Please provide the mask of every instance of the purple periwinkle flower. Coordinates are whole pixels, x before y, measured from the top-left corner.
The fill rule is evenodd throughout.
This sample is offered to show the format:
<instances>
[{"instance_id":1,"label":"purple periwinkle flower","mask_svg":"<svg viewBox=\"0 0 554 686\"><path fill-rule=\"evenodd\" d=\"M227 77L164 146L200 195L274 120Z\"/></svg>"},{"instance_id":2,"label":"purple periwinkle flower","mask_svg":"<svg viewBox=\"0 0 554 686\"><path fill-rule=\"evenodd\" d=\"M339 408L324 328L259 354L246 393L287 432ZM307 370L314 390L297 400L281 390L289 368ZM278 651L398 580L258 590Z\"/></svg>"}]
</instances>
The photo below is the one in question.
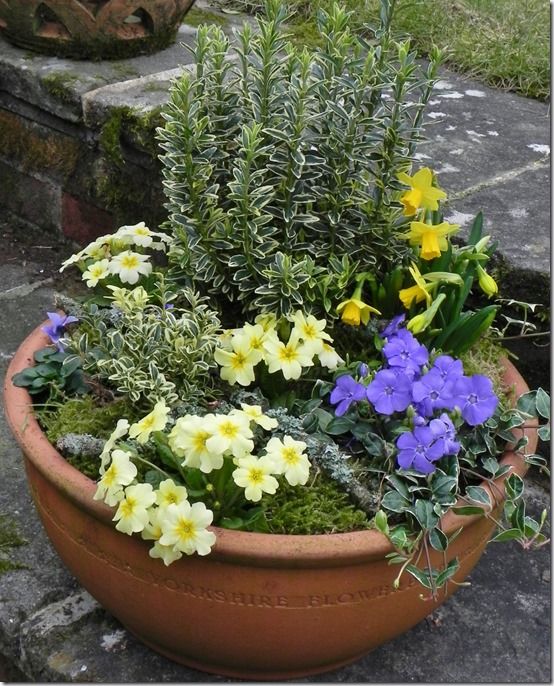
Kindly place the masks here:
<instances>
[{"instance_id":1,"label":"purple periwinkle flower","mask_svg":"<svg viewBox=\"0 0 554 686\"><path fill-rule=\"evenodd\" d=\"M406 314L401 314L392 318L385 328L380 334L380 337L386 339L392 336L397 333L405 319Z\"/></svg>"},{"instance_id":2,"label":"purple periwinkle flower","mask_svg":"<svg viewBox=\"0 0 554 686\"><path fill-rule=\"evenodd\" d=\"M432 369L436 369L446 381L452 381L462 376L464 371L462 362L447 355L441 355L435 359Z\"/></svg>"},{"instance_id":3,"label":"purple periwinkle flower","mask_svg":"<svg viewBox=\"0 0 554 686\"><path fill-rule=\"evenodd\" d=\"M412 396L411 392L412 382L408 375L402 370L385 369L377 372L371 383L367 386L366 391L367 398L372 404L378 413L386 415L390 415L397 411L402 411L406 409L412 401Z\"/></svg>"},{"instance_id":4,"label":"purple periwinkle flower","mask_svg":"<svg viewBox=\"0 0 554 686\"><path fill-rule=\"evenodd\" d=\"M453 385L454 404L460 408L463 419L470 425L474 426L482 424L492 416L498 404L498 399L493 390L492 382L489 378L482 375L474 375L471 377L462 377L456 380Z\"/></svg>"},{"instance_id":5,"label":"purple periwinkle flower","mask_svg":"<svg viewBox=\"0 0 554 686\"><path fill-rule=\"evenodd\" d=\"M397 334L390 338L383 348L383 352L390 367L398 367L403 368L413 374L419 374L422 366L428 362L428 352L424 345L421 345L409 331L405 329L400 329Z\"/></svg>"},{"instance_id":6,"label":"purple periwinkle flower","mask_svg":"<svg viewBox=\"0 0 554 686\"><path fill-rule=\"evenodd\" d=\"M351 375L343 375L336 380L336 384L330 395L330 403L338 405L335 409L335 416L343 416L348 410L351 404L365 398L366 387L354 380Z\"/></svg>"},{"instance_id":7,"label":"purple periwinkle flower","mask_svg":"<svg viewBox=\"0 0 554 686\"><path fill-rule=\"evenodd\" d=\"M369 373L369 369L368 365L364 363L360 363L358 367L358 373L359 377L363 378L367 377Z\"/></svg>"},{"instance_id":8,"label":"purple periwinkle flower","mask_svg":"<svg viewBox=\"0 0 554 686\"><path fill-rule=\"evenodd\" d=\"M451 419L446 413L442 413L439 418L433 419L431 420L429 425L435 437L436 443L440 445L444 455L454 455L458 453L460 449L460 444L456 439L456 429Z\"/></svg>"},{"instance_id":9,"label":"purple periwinkle flower","mask_svg":"<svg viewBox=\"0 0 554 686\"><path fill-rule=\"evenodd\" d=\"M412 468L423 474L429 474L435 471L436 468L433 462L444 456L442 445L435 440L435 436L432 430L429 426L424 426L420 427L415 427L412 432L406 432L401 434L396 441L396 445L399 451L397 457L397 461L399 466L404 469Z\"/></svg>"},{"instance_id":10,"label":"purple periwinkle flower","mask_svg":"<svg viewBox=\"0 0 554 686\"><path fill-rule=\"evenodd\" d=\"M64 347L60 340L63 335L65 327L70 324L79 321L77 317L63 314L61 315L55 312L47 312L50 323L43 327L41 327L41 330L48 335L52 343L55 344L59 351L63 351Z\"/></svg>"},{"instance_id":11,"label":"purple periwinkle flower","mask_svg":"<svg viewBox=\"0 0 554 686\"><path fill-rule=\"evenodd\" d=\"M418 380L414 382L412 392L414 401L420 413L428 417L433 416L435 409L453 409L452 382L447 382L438 369L432 368L428 373L424 375Z\"/></svg>"}]
</instances>

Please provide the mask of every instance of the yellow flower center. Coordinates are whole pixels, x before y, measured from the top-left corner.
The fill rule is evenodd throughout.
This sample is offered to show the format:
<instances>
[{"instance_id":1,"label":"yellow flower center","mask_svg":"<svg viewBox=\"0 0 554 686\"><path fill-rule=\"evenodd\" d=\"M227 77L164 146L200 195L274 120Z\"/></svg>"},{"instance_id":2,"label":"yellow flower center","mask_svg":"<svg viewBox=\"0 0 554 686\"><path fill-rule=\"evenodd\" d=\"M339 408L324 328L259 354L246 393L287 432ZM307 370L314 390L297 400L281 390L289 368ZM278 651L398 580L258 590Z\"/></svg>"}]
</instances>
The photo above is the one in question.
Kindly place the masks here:
<instances>
[{"instance_id":1,"label":"yellow flower center","mask_svg":"<svg viewBox=\"0 0 554 686\"><path fill-rule=\"evenodd\" d=\"M202 451L206 449L206 440L210 437L210 433L203 430L200 430L193 435L192 440L193 445L195 450Z\"/></svg>"},{"instance_id":2,"label":"yellow flower center","mask_svg":"<svg viewBox=\"0 0 554 686\"><path fill-rule=\"evenodd\" d=\"M244 367L246 362L246 358L240 351L234 354L231 360L231 367L236 370L240 370Z\"/></svg>"},{"instance_id":3,"label":"yellow flower center","mask_svg":"<svg viewBox=\"0 0 554 686\"><path fill-rule=\"evenodd\" d=\"M127 517L131 516L135 509L137 504L135 498L128 497L121 502L121 510L122 516Z\"/></svg>"},{"instance_id":4,"label":"yellow flower center","mask_svg":"<svg viewBox=\"0 0 554 686\"><path fill-rule=\"evenodd\" d=\"M126 269L132 269L136 268L139 264L138 258L134 255L125 255L121 260L121 266Z\"/></svg>"},{"instance_id":5,"label":"yellow flower center","mask_svg":"<svg viewBox=\"0 0 554 686\"><path fill-rule=\"evenodd\" d=\"M295 448L291 447L285 447L282 451L282 457L285 462L290 465L293 465L299 462L299 455Z\"/></svg>"},{"instance_id":6,"label":"yellow flower center","mask_svg":"<svg viewBox=\"0 0 554 686\"><path fill-rule=\"evenodd\" d=\"M139 424L139 425L142 431L145 431L152 428L155 420L153 416L146 416Z\"/></svg>"},{"instance_id":7,"label":"yellow flower center","mask_svg":"<svg viewBox=\"0 0 554 686\"><path fill-rule=\"evenodd\" d=\"M176 532L182 540L188 540L194 537L194 523L190 520L184 519L180 519L178 523L176 528Z\"/></svg>"},{"instance_id":8,"label":"yellow flower center","mask_svg":"<svg viewBox=\"0 0 554 686\"><path fill-rule=\"evenodd\" d=\"M253 483L257 484L263 481L264 474L262 470L258 468L251 468L249 474L249 480Z\"/></svg>"},{"instance_id":9,"label":"yellow flower center","mask_svg":"<svg viewBox=\"0 0 554 686\"><path fill-rule=\"evenodd\" d=\"M113 463L106 471L102 479L102 480L108 488L114 485L117 475L117 471Z\"/></svg>"},{"instance_id":10,"label":"yellow flower center","mask_svg":"<svg viewBox=\"0 0 554 686\"><path fill-rule=\"evenodd\" d=\"M286 362L291 362L296 360L298 356L298 352L297 349L290 347L286 344L279 352L279 359Z\"/></svg>"},{"instance_id":11,"label":"yellow flower center","mask_svg":"<svg viewBox=\"0 0 554 686\"><path fill-rule=\"evenodd\" d=\"M233 423L229 421L227 422L223 422L220 426L219 430L222 435L227 438L231 439L235 438L238 433L238 429L237 425L233 424Z\"/></svg>"},{"instance_id":12,"label":"yellow flower center","mask_svg":"<svg viewBox=\"0 0 554 686\"><path fill-rule=\"evenodd\" d=\"M317 337L317 330L313 324L305 324L303 327L303 336L308 339L312 339Z\"/></svg>"},{"instance_id":13,"label":"yellow flower center","mask_svg":"<svg viewBox=\"0 0 554 686\"><path fill-rule=\"evenodd\" d=\"M259 337L255 336L249 340L249 344L252 349L255 350L261 350L263 347L263 341Z\"/></svg>"}]
</instances>

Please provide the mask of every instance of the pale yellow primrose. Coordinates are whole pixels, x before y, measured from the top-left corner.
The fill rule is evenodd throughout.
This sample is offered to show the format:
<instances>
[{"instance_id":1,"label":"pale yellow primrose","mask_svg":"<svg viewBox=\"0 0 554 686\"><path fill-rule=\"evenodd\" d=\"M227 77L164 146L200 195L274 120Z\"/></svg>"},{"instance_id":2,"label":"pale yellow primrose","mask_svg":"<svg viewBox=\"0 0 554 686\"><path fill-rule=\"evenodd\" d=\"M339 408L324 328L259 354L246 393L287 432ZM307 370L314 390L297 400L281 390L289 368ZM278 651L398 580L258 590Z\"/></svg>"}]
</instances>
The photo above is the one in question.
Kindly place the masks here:
<instances>
[{"instance_id":1,"label":"pale yellow primrose","mask_svg":"<svg viewBox=\"0 0 554 686\"><path fill-rule=\"evenodd\" d=\"M295 440L289 436L285 436L282 442L278 437L271 438L266 447L267 457L273 461L275 473L283 474L290 485L305 485L308 479L311 464L307 456L304 452L307 446L304 442Z\"/></svg>"},{"instance_id":2,"label":"pale yellow primrose","mask_svg":"<svg viewBox=\"0 0 554 686\"><path fill-rule=\"evenodd\" d=\"M323 349L323 345L325 341L332 342L331 336L324 331L326 324L324 319L318 320L312 315L305 316L301 310L298 310L289 320L294 323L293 333L297 336L313 354L319 354Z\"/></svg>"},{"instance_id":3,"label":"pale yellow primrose","mask_svg":"<svg viewBox=\"0 0 554 686\"><path fill-rule=\"evenodd\" d=\"M231 414L242 414L248 418L250 422L253 422L265 429L270 430L277 427L278 423L276 419L269 417L262 412L261 406L257 405L249 405L245 403L241 403L241 410L236 409L232 410Z\"/></svg>"},{"instance_id":4,"label":"pale yellow primrose","mask_svg":"<svg viewBox=\"0 0 554 686\"><path fill-rule=\"evenodd\" d=\"M149 514L148 510L155 502L156 496L150 484L141 483L129 486L125 489L124 498L120 501L119 506L113 518L117 523L115 528L120 531L129 535L140 532L146 527L149 521Z\"/></svg>"},{"instance_id":5,"label":"pale yellow primrose","mask_svg":"<svg viewBox=\"0 0 554 686\"><path fill-rule=\"evenodd\" d=\"M338 354L332 346L324 342L322 350L318 355L319 363L324 367L332 371L336 370L339 365L344 362L343 358Z\"/></svg>"},{"instance_id":6,"label":"pale yellow primrose","mask_svg":"<svg viewBox=\"0 0 554 686\"><path fill-rule=\"evenodd\" d=\"M133 285L138 281L141 275L148 276L152 271L152 266L149 261L149 257L129 250L126 250L114 256L110 262L110 272L118 276L121 281Z\"/></svg>"},{"instance_id":7,"label":"pale yellow primrose","mask_svg":"<svg viewBox=\"0 0 554 686\"><path fill-rule=\"evenodd\" d=\"M172 479L167 479L159 483L159 488L155 491L156 499L156 504L161 508L166 507L171 504L179 504L188 499L188 495L186 487L177 485L175 483Z\"/></svg>"},{"instance_id":8,"label":"pale yellow primrose","mask_svg":"<svg viewBox=\"0 0 554 686\"><path fill-rule=\"evenodd\" d=\"M239 486L245 489L244 495L246 499L257 503L262 497L263 493L275 494L278 487L278 482L272 474L276 473L274 462L271 457L265 456L258 458L253 455L248 455L236 460L237 468L232 475L234 482Z\"/></svg>"},{"instance_id":9,"label":"pale yellow primrose","mask_svg":"<svg viewBox=\"0 0 554 686\"><path fill-rule=\"evenodd\" d=\"M248 418L243 415L231 415L214 415L212 419L206 422L205 428L212 435L206 441L206 446L209 451L216 454L223 455L229 453L236 457L242 457L243 455L252 451L254 447L253 434L250 428L250 423Z\"/></svg>"},{"instance_id":10,"label":"pale yellow primrose","mask_svg":"<svg viewBox=\"0 0 554 686\"><path fill-rule=\"evenodd\" d=\"M131 484L137 474L137 469L130 459L131 454L127 451L116 449L111 453L111 463L109 467L101 477L98 483L97 488L93 498L97 500L103 499L106 504L113 506L117 505L124 496L123 487Z\"/></svg>"},{"instance_id":11,"label":"pale yellow primrose","mask_svg":"<svg viewBox=\"0 0 554 686\"><path fill-rule=\"evenodd\" d=\"M100 465L99 472L102 476L110 460L110 454L118 440L127 434L129 427L129 423L127 419L119 419L117 423L116 427L104 445L104 447L100 456Z\"/></svg>"},{"instance_id":12,"label":"pale yellow primrose","mask_svg":"<svg viewBox=\"0 0 554 686\"><path fill-rule=\"evenodd\" d=\"M96 286L98 282L106 278L110 275L109 264L109 259L103 259L90 264L86 271L82 275L82 280L86 282L87 287L92 288Z\"/></svg>"},{"instance_id":13,"label":"pale yellow primrose","mask_svg":"<svg viewBox=\"0 0 554 686\"><path fill-rule=\"evenodd\" d=\"M237 383L243 386L248 386L255 380L254 365L258 363L260 359L258 352L250 347L247 340L234 336L231 341L232 350L216 349L214 355L216 361L221 367L220 374L222 379L226 381L231 385Z\"/></svg>"},{"instance_id":14,"label":"pale yellow primrose","mask_svg":"<svg viewBox=\"0 0 554 686\"><path fill-rule=\"evenodd\" d=\"M210 414L203 417L192 415L187 415L178 419L168 437L170 447L178 457L184 458L182 465L193 468L197 468L204 473L209 473L222 467L224 460L222 454L210 451L207 447L206 442L213 435L207 430L206 426L215 416Z\"/></svg>"},{"instance_id":15,"label":"pale yellow primrose","mask_svg":"<svg viewBox=\"0 0 554 686\"><path fill-rule=\"evenodd\" d=\"M215 534L206 528L213 522L213 513L201 502L191 504L186 501L179 504L172 504L163 510L159 520L162 532L159 543L164 546L172 546L177 550L188 555L195 552L202 556L209 554L216 539Z\"/></svg>"},{"instance_id":16,"label":"pale yellow primrose","mask_svg":"<svg viewBox=\"0 0 554 686\"><path fill-rule=\"evenodd\" d=\"M142 419L132 425L129 430L129 436L136 439L141 444L145 444L148 440L152 432L156 431L160 431L164 429L167 423L169 413L169 409L166 405L163 399L156 403L152 411Z\"/></svg>"},{"instance_id":17,"label":"pale yellow primrose","mask_svg":"<svg viewBox=\"0 0 554 686\"><path fill-rule=\"evenodd\" d=\"M308 367L313 366L313 354L310 349L301 342L296 332L293 330L288 342L286 344L281 341L275 340L269 340L264 345L266 352L265 358L270 373L281 371L287 380L300 378L303 367Z\"/></svg>"}]
</instances>

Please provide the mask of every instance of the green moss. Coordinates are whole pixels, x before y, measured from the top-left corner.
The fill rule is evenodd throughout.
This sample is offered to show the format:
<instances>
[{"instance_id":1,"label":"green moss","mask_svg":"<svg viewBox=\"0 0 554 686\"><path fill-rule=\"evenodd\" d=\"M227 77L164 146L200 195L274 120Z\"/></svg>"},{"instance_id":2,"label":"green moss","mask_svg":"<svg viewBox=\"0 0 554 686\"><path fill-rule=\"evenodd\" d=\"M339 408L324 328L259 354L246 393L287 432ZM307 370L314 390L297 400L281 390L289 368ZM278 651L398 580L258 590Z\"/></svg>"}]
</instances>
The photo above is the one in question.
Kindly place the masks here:
<instances>
[{"instance_id":1,"label":"green moss","mask_svg":"<svg viewBox=\"0 0 554 686\"><path fill-rule=\"evenodd\" d=\"M125 417L132 420L136 413L127 400L121 399L99 406L95 402L93 396L88 395L82 397L72 398L57 407L54 411L47 414L38 410L37 415L41 424L46 431L46 435L51 443L55 444L60 437L69 433L90 434L98 438L107 439L115 427L118 419Z\"/></svg>"},{"instance_id":2,"label":"green moss","mask_svg":"<svg viewBox=\"0 0 554 686\"><path fill-rule=\"evenodd\" d=\"M228 22L224 17L211 11L203 10L193 7L187 13L183 22L185 24L193 27L197 27L203 24L217 24L224 27Z\"/></svg>"},{"instance_id":3,"label":"green moss","mask_svg":"<svg viewBox=\"0 0 554 686\"><path fill-rule=\"evenodd\" d=\"M42 80L42 84L50 95L65 103L71 103L74 99L74 94L72 87L78 79L77 75L71 72L63 71L58 71L45 75Z\"/></svg>"},{"instance_id":4,"label":"green moss","mask_svg":"<svg viewBox=\"0 0 554 686\"><path fill-rule=\"evenodd\" d=\"M339 533L370 528L370 524L366 514L354 506L345 492L332 480L320 472L310 485L300 486L290 486L286 482L282 483L274 496L265 496L262 500L262 505L271 533L305 534Z\"/></svg>"},{"instance_id":5,"label":"green moss","mask_svg":"<svg viewBox=\"0 0 554 686\"><path fill-rule=\"evenodd\" d=\"M4 515L0 515L0 574L11 570L27 568L26 565L13 561L5 557L5 554L12 548L21 546L27 543L18 533L15 524Z\"/></svg>"}]
</instances>

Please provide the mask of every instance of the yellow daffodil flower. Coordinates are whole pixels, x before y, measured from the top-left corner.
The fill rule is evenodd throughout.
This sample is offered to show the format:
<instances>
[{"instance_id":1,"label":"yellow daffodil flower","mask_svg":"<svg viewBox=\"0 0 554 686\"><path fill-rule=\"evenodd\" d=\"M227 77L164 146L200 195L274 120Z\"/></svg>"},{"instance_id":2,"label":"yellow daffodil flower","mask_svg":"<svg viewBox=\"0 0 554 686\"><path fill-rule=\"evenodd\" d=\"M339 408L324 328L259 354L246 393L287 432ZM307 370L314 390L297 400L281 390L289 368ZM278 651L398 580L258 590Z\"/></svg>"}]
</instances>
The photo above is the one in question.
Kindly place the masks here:
<instances>
[{"instance_id":1,"label":"yellow daffodil flower","mask_svg":"<svg viewBox=\"0 0 554 686\"><path fill-rule=\"evenodd\" d=\"M359 326L361 322L364 325L368 323L371 313L381 314L380 312L359 299L352 298L339 304L337 308L337 313L341 314L341 318L344 323L353 326Z\"/></svg>"},{"instance_id":2,"label":"yellow daffodil flower","mask_svg":"<svg viewBox=\"0 0 554 686\"><path fill-rule=\"evenodd\" d=\"M396 176L403 183L410 186L410 190L405 192L399 200L404 207L403 214L406 216L412 216L421 208L427 210L434 211L438 209L438 201L446 198L446 193L437 187L433 186L433 173L430 168L424 167L411 176L403 172Z\"/></svg>"},{"instance_id":3,"label":"yellow daffodil flower","mask_svg":"<svg viewBox=\"0 0 554 686\"><path fill-rule=\"evenodd\" d=\"M486 295L490 297L498 293L498 286L495 280L485 271L481 265L477 265L477 269L478 281L481 288Z\"/></svg>"},{"instance_id":4,"label":"yellow daffodil flower","mask_svg":"<svg viewBox=\"0 0 554 686\"><path fill-rule=\"evenodd\" d=\"M450 224L446 222L442 222L441 224L433 225L418 221L410 222L410 231L403 236L409 239L410 245L415 246L421 246L420 257L425 260L430 260L436 257L440 257L441 253L448 249L448 245L447 236L459 230L459 225Z\"/></svg>"},{"instance_id":5,"label":"yellow daffodil flower","mask_svg":"<svg viewBox=\"0 0 554 686\"><path fill-rule=\"evenodd\" d=\"M415 285L401 290L399 292L399 298L406 309L409 309L413 301L417 303L426 300L429 306L433 300L427 284L416 265L413 263L409 268L409 271L415 281Z\"/></svg>"}]
</instances>

